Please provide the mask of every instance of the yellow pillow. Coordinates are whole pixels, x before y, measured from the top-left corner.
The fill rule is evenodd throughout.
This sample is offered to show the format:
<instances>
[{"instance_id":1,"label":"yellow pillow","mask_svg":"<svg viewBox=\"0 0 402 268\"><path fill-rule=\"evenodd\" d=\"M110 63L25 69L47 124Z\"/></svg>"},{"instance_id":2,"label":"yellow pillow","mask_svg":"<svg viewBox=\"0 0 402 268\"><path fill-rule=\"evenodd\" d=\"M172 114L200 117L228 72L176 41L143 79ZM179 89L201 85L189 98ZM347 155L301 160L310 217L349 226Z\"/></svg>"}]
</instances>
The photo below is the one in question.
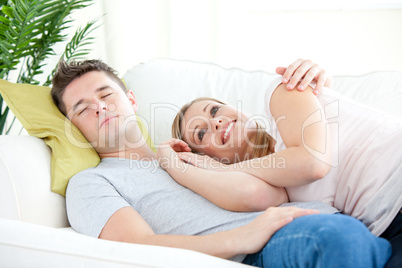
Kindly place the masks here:
<instances>
[{"instance_id":1,"label":"yellow pillow","mask_svg":"<svg viewBox=\"0 0 402 268\"><path fill-rule=\"evenodd\" d=\"M100 160L99 156L81 133L58 109L52 101L49 87L24 84L13 83L0 79L0 93L10 109L30 135L44 139L45 143L52 149L51 166L51 190L64 196L69 179L77 173L87 168L97 166ZM153 143L147 130L137 116L139 126L150 147L155 151Z\"/></svg>"}]
</instances>

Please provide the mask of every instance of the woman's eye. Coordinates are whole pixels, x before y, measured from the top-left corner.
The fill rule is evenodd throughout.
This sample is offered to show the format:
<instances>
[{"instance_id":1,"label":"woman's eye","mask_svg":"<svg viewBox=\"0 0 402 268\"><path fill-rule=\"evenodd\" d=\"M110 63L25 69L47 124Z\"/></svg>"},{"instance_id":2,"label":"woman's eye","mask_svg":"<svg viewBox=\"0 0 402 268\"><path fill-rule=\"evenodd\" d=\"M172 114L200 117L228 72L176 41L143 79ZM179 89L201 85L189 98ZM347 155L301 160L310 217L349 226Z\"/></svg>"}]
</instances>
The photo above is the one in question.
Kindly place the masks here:
<instances>
[{"instance_id":1,"label":"woman's eye","mask_svg":"<svg viewBox=\"0 0 402 268\"><path fill-rule=\"evenodd\" d=\"M220 107L218 106L213 106L211 109L210 113L213 118L217 112L218 111Z\"/></svg>"},{"instance_id":2,"label":"woman's eye","mask_svg":"<svg viewBox=\"0 0 402 268\"><path fill-rule=\"evenodd\" d=\"M206 131L205 129L201 129L198 133L198 137L201 142Z\"/></svg>"}]
</instances>

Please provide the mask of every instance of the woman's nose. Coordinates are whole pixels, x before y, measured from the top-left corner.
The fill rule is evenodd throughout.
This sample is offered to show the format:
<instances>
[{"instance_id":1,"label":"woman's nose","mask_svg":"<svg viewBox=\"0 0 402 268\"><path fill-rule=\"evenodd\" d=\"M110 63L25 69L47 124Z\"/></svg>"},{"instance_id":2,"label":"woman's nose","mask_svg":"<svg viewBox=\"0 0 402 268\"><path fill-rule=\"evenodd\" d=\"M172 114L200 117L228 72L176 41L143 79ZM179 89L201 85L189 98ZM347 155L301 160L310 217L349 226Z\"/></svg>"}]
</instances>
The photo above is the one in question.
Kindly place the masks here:
<instances>
[{"instance_id":1,"label":"woman's nose","mask_svg":"<svg viewBox=\"0 0 402 268\"><path fill-rule=\"evenodd\" d=\"M221 125L222 125L223 121L221 118L212 118L211 121L212 128L215 130L218 130Z\"/></svg>"}]
</instances>

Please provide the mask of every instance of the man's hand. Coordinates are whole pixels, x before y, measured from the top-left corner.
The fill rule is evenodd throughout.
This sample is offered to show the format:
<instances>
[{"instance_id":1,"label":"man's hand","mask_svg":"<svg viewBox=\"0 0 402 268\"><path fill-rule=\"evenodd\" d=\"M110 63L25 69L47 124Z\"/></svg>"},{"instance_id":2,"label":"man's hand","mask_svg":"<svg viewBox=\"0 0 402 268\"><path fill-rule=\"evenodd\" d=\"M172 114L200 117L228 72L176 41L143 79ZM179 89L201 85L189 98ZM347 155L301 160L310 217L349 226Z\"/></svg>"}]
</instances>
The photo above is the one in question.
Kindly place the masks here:
<instances>
[{"instance_id":1,"label":"man's hand","mask_svg":"<svg viewBox=\"0 0 402 268\"><path fill-rule=\"evenodd\" d=\"M274 233L297 217L319 213L317 210L301 209L293 207L270 207L262 214L250 223L242 227L231 230L237 232L234 236L234 241L233 246L240 250L238 254L251 254L260 251L268 242Z\"/></svg>"},{"instance_id":2,"label":"man's hand","mask_svg":"<svg viewBox=\"0 0 402 268\"><path fill-rule=\"evenodd\" d=\"M276 70L277 74L283 75L282 83L287 83L287 89L292 90L294 89L296 85L300 82L297 88L299 91L303 91L307 86L312 81L316 82L316 86L313 92L316 95L321 91L323 87L332 87L332 76L328 75L326 71L321 67L315 63L310 60L298 59L287 67L277 67Z\"/></svg>"}]
</instances>

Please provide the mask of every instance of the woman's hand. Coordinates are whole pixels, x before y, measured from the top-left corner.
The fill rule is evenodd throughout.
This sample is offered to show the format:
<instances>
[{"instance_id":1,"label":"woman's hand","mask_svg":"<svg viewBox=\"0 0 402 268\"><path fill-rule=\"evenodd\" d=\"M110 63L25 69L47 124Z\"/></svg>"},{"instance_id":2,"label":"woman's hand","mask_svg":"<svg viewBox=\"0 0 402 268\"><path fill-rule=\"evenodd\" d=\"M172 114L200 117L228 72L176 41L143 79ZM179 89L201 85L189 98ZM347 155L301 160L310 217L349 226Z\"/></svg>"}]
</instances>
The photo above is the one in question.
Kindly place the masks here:
<instances>
[{"instance_id":1,"label":"woman's hand","mask_svg":"<svg viewBox=\"0 0 402 268\"><path fill-rule=\"evenodd\" d=\"M223 171L225 170L228 171L230 167L206 155L201 155L190 152L180 152L179 154L178 152L178 157L185 162L194 166L205 169L217 171Z\"/></svg>"},{"instance_id":2,"label":"woman's hand","mask_svg":"<svg viewBox=\"0 0 402 268\"><path fill-rule=\"evenodd\" d=\"M157 153L157 158L160 165L160 166L166 170L170 167L174 167L175 166L173 161L178 161L177 152L190 152L191 150L187 143L181 140L177 139L171 139L162 143L158 146Z\"/></svg>"},{"instance_id":3,"label":"woman's hand","mask_svg":"<svg viewBox=\"0 0 402 268\"><path fill-rule=\"evenodd\" d=\"M316 95L321 91L323 87L332 87L332 76L328 75L326 71L321 67L315 63L310 60L298 59L287 67L277 67L276 72L281 75L283 75L283 83L287 83L287 89L293 90L296 85L300 82L297 88L299 91L303 91L307 86L312 81L316 82L316 86L313 92Z\"/></svg>"}]
</instances>

